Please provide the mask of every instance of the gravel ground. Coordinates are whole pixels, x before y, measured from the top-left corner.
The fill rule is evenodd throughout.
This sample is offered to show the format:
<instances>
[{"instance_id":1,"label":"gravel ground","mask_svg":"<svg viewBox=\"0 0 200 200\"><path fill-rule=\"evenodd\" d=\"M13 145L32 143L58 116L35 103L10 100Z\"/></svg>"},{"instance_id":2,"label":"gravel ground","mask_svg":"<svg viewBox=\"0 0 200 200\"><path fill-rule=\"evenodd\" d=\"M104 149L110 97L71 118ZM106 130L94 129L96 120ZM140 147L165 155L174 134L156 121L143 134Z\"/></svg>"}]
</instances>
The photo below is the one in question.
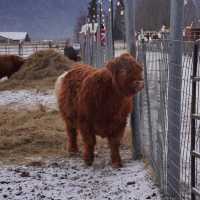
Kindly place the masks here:
<instances>
[{"instance_id":1,"label":"gravel ground","mask_svg":"<svg viewBox=\"0 0 200 200\"><path fill-rule=\"evenodd\" d=\"M51 161L47 163L35 162L32 163L34 166L18 166L0 167L0 199L15 200L143 200L148 199L157 200L161 199L157 188L152 181L149 176L143 162L130 160L125 163L123 168L115 170L112 169L109 164L105 162L104 157L96 159L96 163L91 167L87 168L83 163L82 159L78 158L72 158L68 159L62 158Z\"/></svg>"}]
</instances>

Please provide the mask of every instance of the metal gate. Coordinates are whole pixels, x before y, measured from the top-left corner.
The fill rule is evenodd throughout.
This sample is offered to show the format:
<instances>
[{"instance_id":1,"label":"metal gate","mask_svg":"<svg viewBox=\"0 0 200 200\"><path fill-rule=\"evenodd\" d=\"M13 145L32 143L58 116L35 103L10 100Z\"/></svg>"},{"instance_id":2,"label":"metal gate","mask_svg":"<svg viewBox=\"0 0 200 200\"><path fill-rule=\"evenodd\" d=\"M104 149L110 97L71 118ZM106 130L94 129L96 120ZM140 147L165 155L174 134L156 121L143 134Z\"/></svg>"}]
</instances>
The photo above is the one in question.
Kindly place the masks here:
<instances>
[{"instance_id":1,"label":"metal gate","mask_svg":"<svg viewBox=\"0 0 200 200\"><path fill-rule=\"evenodd\" d=\"M196 195L200 194L200 65L199 42L175 41L167 40L169 41L155 41L144 43L139 43L137 47L139 60L144 63L145 73L145 89L142 95L142 102L140 108L142 136L141 134L142 151L144 156L151 164L154 170L157 180L164 195L165 199L177 199L194 200ZM170 51L171 45L179 42L182 49L181 60L180 65L174 64L170 58ZM175 84L170 84L170 72ZM177 117L178 121L171 117L170 112ZM180 101L175 97L179 94L181 95ZM176 84L176 82L181 82L181 84ZM169 96L170 93L174 95ZM173 64L173 67L169 67Z\"/></svg>"},{"instance_id":2,"label":"metal gate","mask_svg":"<svg viewBox=\"0 0 200 200\"><path fill-rule=\"evenodd\" d=\"M199 132L200 128L200 108L199 110L200 104L200 94L199 96L200 90L200 69L198 68L199 56L199 41L197 41L194 46L193 60L193 64L192 85L192 93L191 114L191 200L195 200L200 198L200 184L199 180L200 176L200 141L199 143L200 136Z\"/></svg>"}]
</instances>

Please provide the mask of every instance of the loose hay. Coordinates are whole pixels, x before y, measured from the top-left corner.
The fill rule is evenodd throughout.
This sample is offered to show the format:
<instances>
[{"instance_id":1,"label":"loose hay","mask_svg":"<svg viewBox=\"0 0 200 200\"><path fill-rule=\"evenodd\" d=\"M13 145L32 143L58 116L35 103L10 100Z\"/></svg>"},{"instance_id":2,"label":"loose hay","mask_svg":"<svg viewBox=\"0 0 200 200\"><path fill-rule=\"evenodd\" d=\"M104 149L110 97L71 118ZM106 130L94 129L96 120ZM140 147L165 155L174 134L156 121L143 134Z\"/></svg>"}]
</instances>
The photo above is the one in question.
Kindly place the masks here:
<instances>
[{"instance_id":1,"label":"loose hay","mask_svg":"<svg viewBox=\"0 0 200 200\"><path fill-rule=\"evenodd\" d=\"M26 61L24 65L22 65L20 70L13 75L9 81L5 83L1 83L0 88L0 90L11 89L34 88L38 89L45 88L43 89L49 88L53 88L55 80L57 77L72 66L74 62L54 50L49 49L51 50L45 50L39 51L31 55Z\"/></svg>"},{"instance_id":2,"label":"loose hay","mask_svg":"<svg viewBox=\"0 0 200 200\"><path fill-rule=\"evenodd\" d=\"M51 111L48 111L41 109L31 111L23 110L19 111L11 110L5 107L0 109L0 155L2 164L19 163L29 163L30 159L45 158L57 156L67 156L66 145L67 140L63 122L60 117L59 113L55 110ZM108 151L107 142L103 139L97 137L98 141L97 150L100 155L104 155L104 151ZM122 148L129 148L129 153L130 151L131 141L130 137L131 133L129 128L127 128L123 142ZM78 144L82 147L81 139Z\"/></svg>"},{"instance_id":3,"label":"loose hay","mask_svg":"<svg viewBox=\"0 0 200 200\"><path fill-rule=\"evenodd\" d=\"M53 50L42 50L44 51L39 51L30 56L22 67L20 71L13 75L12 79L23 80L38 80L46 78L58 76L60 74L64 71L69 69L73 62L59 53Z\"/></svg>"},{"instance_id":4,"label":"loose hay","mask_svg":"<svg viewBox=\"0 0 200 200\"><path fill-rule=\"evenodd\" d=\"M60 155L65 154L66 140L66 135L64 131L64 127L62 122L57 111L46 112L42 110L32 111L21 111L19 112L11 110L5 109L0 110L1 115L0 124L0 155L1 159L4 163L25 161L28 157L37 156Z\"/></svg>"}]
</instances>

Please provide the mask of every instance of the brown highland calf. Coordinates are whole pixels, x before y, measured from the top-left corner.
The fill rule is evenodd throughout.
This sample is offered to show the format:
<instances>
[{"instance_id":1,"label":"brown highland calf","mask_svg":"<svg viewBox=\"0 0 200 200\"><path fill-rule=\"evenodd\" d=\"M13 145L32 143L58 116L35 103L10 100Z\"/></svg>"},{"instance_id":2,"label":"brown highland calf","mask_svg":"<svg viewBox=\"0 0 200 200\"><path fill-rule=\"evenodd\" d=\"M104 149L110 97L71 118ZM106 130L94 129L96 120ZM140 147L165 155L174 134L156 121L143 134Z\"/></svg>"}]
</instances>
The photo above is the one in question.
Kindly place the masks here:
<instances>
[{"instance_id":1,"label":"brown highland calf","mask_svg":"<svg viewBox=\"0 0 200 200\"><path fill-rule=\"evenodd\" d=\"M144 85L143 74L143 68L130 54L126 53L108 62L106 66L100 69L96 69L88 65L82 64L76 64L70 71L66 72L58 78L56 83L55 88L59 109L66 126L66 128L68 139L68 153L75 153L78 151L77 142L77 132L80 132L83 140L84 146L83 158L87 165L92 165L94 158L94 149L96 142L96 135L107 138L108 140L111 151L111 159L113 168L117 168L122 166L119 150L120 142L122 138L127 121L128 114L132 111L132 106L133 96L138 92L143 89Z\"/></svg>"},{"instance_id":2,"label":"brown highland calf","mask_svg":"<svg viewBox=\"0 0 200 200\"><path fill-rule=\"evenodd\" d=\"M9 78L13 73L17 72L24 63L25 62L24 59L18 56L14 55L0 55L0 78L2 78L6 76Z\"/></svg>"}]
</instances>

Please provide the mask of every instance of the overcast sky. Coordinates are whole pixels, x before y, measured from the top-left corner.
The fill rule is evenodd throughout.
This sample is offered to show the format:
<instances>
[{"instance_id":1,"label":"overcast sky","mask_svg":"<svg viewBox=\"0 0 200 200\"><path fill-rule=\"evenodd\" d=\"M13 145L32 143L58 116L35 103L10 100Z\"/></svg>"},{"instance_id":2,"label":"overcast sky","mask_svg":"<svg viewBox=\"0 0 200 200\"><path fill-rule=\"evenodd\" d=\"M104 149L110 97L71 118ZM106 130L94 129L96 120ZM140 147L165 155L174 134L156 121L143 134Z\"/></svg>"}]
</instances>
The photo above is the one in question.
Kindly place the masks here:
<instances>
[{"instance_id":1,"label":"overcast sky","mask_svg":"<svg viewBox=\"0 0 200 200\"><path fill-rule=\"evenodd\" d=\"M14 32L28 32L32 38L49 39L64 38L68 36L72 35L75 23L78 16L83 12L87 12L87 9L89 0L0 0L0 32L4 31L9 32L9 31Z\"/></svg>"}]
</instances>

